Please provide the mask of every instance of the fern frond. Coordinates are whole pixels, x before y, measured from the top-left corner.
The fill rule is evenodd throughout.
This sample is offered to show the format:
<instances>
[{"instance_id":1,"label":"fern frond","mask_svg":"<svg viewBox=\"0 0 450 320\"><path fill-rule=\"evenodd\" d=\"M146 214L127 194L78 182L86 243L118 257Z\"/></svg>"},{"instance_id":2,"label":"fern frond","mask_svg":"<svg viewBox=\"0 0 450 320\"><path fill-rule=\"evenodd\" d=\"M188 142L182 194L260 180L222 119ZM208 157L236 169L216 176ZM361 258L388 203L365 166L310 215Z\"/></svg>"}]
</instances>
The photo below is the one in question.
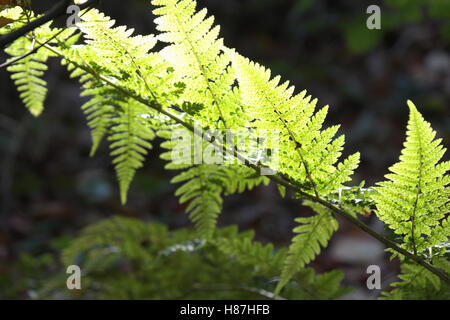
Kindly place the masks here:
<instances>
[{"instance_id":1,"label":"fern frond","mask_svg":"<svg viewBox=\"0 0 450 320\"><path fill-rule=\"evenodd\" d=\"M450 161L439 163L446 150L441 144L442 139L435 139L436 133L417 110L412 102L408 101L410 112L406 141L399 161L390 168L391 173L386 175L387 181L379 183L373 198L376 203L378 217L387 224L397 234L403 237L403 247L419 255L426 254L431 247L447 242L450 235L450 229L447 222L441 221L450 212L450 204L449 200L450 194L450 177L447 173L450 168Z\"/></svg>"},{"instance_id":2,"label":"fern frond","mask_svg":"<svg viewBox=\"0 0 450 320\"><path fill-rule=\"evenodd\" d=\"M186 297L191 299L208 297L220 299L231 298L251 299L260 298L277 298L270 293L273 289L273 278L282 266L282 260L285 254L285 250L275 251L270 243L264 247L253 240L253 231L240 233L236 225L218 229L210 241L199 240L191 230L184 229L168 232L167 227L158 223L146 224L138 220L122 217L114 217L89 226L65 249L62 254L64 265L76 264L83 267L83 296L88 297L94 289L97 297L122 299L131 298L137 299ZM329 299L336 298L347 292L341 285L342 272L334 271L316 275L312 269L306 268L296 276L283 293L283 297L297 299ZM49 290L59 289L66 278L64 277L56 283L50 284L40 292L41 296L49 296ZM217 288L209 293L199 292L199 288ZM130 290L119 290L125 286ZM127 271L124 266L130 267Z\"/></svg>"},{"instance_id":3,"label":"fern frond","mask_svg":"<svg viewBox=\"0 0 450 320\"><path fill-rule=\"evenodd\" d=\"M239 168L214 165L201 164L193 167L181 173L172 179L171 183L176 183L185 182L182 186L177 189L175 195L180 197L180 203L184 203L189 201L186 211L198 231L200 236L207 239L211 238L216 227L218 217L222 210L223 195L232 194L238 192L242 192L247 189L251 190L255 186L263 182L268 183L264 177L252 177L252 170L244 167Z\"/></svg>"},{"instance_id":4,"label":"fern frond","mask_svg":"<svg viewBox=\"0 0 450 320\"><path fill-rule=\"evenodd\" d=\"M130 99L121 105L122 109L120 113L112 121L111 134L108 139L111 141L110 147L112 151L110 155L114 157L113 163L115 166L120 186L121 200L123 204L127 201L127 192L137 169L141 168L148 152L153 147L150 143L156 136L149 122L142 118L141 115L146 113L148 108L144 105L132 99Z\"/></svg>"},{"instance_id":5,"label":"fern frond","mask_svg":"<svg viewBox=\"0 0 450 320\"><path fill-rule=\"evenodd\" d=\"M94 153L104 135L108 134L110 143L111 153L119 181L121 199L122 203L126 202L128 189L136 171L142 166L147 153L153 146L149 143L155 138L155 134L153 130L157 125L151 118L153 111L146 106L133 99L128 98L111 86L103 85L105 84L89 74L69 63L67 68L72 72L71 77L79 76L85 90L83 91L82 96L92 96L91 100L84 105L83 107L88 119L88 124L92 130L93 144L91 154Z\"/></svg>"},{"instance_id":6,"label":"fern frond","mask_svg":"<svg viewBox=\"0 0 450 320\"><path fill-rule=\"evenodd\" d=\"M70 41L75 30L69 28L63 32L59 29L55 28L50 28L50 22L34 30L33 33L18 39L9 45L4 51L12 57L6 61L12 63L7 69L11 74L11 78L14 82L20 94L20 98L30 113L36 117L42 113L47 93L47 83L43 77L48 68L46 62L53 54L44 48L38 48L38 41L53 43L57 41ZM7 17L15 21L15 22L0 29L0 34L10 32L26 24L28 20L32 21L36 17L31 12L26 19L23 9L19 7L15 7L2 11L2 16ZM58 39L53 39L54 35L59 33ZM31 50L36 51L30 54Z\"/></svg>"},{"instance_id":7,"label":"fern frond","mask_svg":"<svg viewBox=\"0 0 450 320\"><path fill-rule=\"evenodd\" d=\"M42 79L45 72L48 68L46 63L50 53L44 49L40 49L34 53L18 61L7 68L11 74L11 78L14 82L20 94L20 98L30 113L36 117L40 115L44 108L44 103L47 93L47 82ZM36 41L32 40L31 36L19 38L8 46L4 51L12 57L6 62L9 62L28 53L37 46ZM14 20L15 22L1 29L0 34L6 33L21 27L26 24L25 13L22 8L18 7L2 10L2 16ZM50 37L52 31L49 27L49 23L34 31L34 36L39 39ZM34 18L32 14L30 18Z\"/></svg>"},{"instance_id":8,"label":"fern frond","mask_svg":"<svg viewBox=\"0 0 450 320\"><path fill-rule=\"evenodd\" d=\"M441 283L440 278L428 270L416 264L408 262L403 262L401 268L401 274L397 277L402 281L395 282L391 284L392 290L388 292L382 292L383 296L379 299L398 300L403 300L442 299L446 300L450 298L450 287L444 283Z\"/></svg>"},{"instance_id":9,"label":"fern frond","mask_svg":"<svg viewBox=\"0 0 450 320\"><path fill-rule=\"evenodd\" d=\"M214 165L200 165L184 172L172 179L171 183L185 182L181 187L177 189L175 195L180 197L180 203L184 203L191 200L186 209L186 213L188 213L190 218L194 223L200 235L205 238L211 238L217 223L217 218L222 209L222 199L221 194L223 190L221 186L217 183L221 178L222 172Z\"/></svg>"},{"instance_id":10,"label":"fern frond","mask_svg":"<svg viewBox=\"0 0 450 320\"><path fill-rule=\"evenodd\" d=\"M99 82L91 80L89 89L82 92L81 96L92 96L92 98L81 107L85 114L87 119L89 128L91 129L92 145L90 153L91 158L95 154L100 145L100 144L104 137L109 132L109 128L111 124L111 119L114 115L114 109L121 97L117 95L117 91L108 86L104 86Z\"/></svg>"},{"instance_id":11,"label":"fern frond","mask_svg":"<svg viewBox=\"0 0 450 320\"><path fill-rule=\"evenodd\" d=\"M8 6L4 6L0 5L0 17L7 19L13 22L0 26L0 35L7 34L23 26L28 21L26 13L21 7L17 6L10 7Z\"/></svg>"},{"instance_id":12,"label":"fern frond","mask_svg":"<svg viewBox=\"0 0 450 320\"><path fill-rule=\"evenodd\" d=\"M351 180L350 176L359 163L359 154L354 154L342 163L335 166L341 154L344 142L344 136L340 136L334 139L339 127L335 126L322 130L322 126L327 113L328 107L323 108L315 113L317 100L311 100L311 97L306 97L306 90L293 97L294 87L289 87L289 81L279 85L281 77L277 76L272 79L270 70L241 56L233 50L225 49L232 60L232 64L237 76L241 92L242 103L253 118L251 126L257 129L276 130L280 133L280 158L279 171L289 177L302 184L306 183L310 185L307 191L317 196L332 193L343 187L343 183Z\"/></svg>"},{"instance_id":13,"label":"fern frond","mask_svg":"<svg viewBox=\"0 0 450 320\"><path fill-rule=\"evenodd\" d=\"M328 209L318 204L306 200L304 204L311 207L318 214L314 216L297 218L296 221L301 225L292 230L297 234L293 239L288 251L288 255L285 261L284 267L281 274L281 278L275 291L277 295L288 282L291 278L320 253L321 247L326 247L333 233L338 229L338 225L337 221Z\"/></svg>"},{"instance_id":14,"label":"fern frond","mask_svg":"<svg viewBox=\"0 0 450 320\"><path fill-rule=\"evenodd\" d=\"M88 124L92 131L93 144L90 155L94 154L104 136L108 136L110 143L111 153L118 177L122 204L126 202L128 190L137 169L142 167L146 154L152 147L151 142L155 137L154 130L158 129L164 121L161 117L157 118L156 112L145 105L131 98L115 86L105 84L98 75L110 79L120 87L145 99L155 100L166 105L170 103L164 98L178 89L171 80L169 67L164 62L159 54L149 52L157 42L154 36L132 36L133 30L122 26L114 27L115 21L96 10L91 10L82 16L82 21L78 25L85 38L85 44L78 46L76 53L68 49L64 53L73 63L67 62L73 77L80 77L84 90L81 96L92 96L91 100L82 107L88 119ZM102 59L98 59L98 55L102 55Z\"/></svg>"},{"instance_id":15,"label":"fern frond","mask_svg":"<svg viewBox=\"0 0 450 320\"><path fill-rule=\"evenodd\" d=\"M244 232L232 237L218 237L213 240L214 244L225 254L237 260L240 264L253 266L260 272L272 275L276 275L281 271L286 254L286 250L283 249L275 251L273 244L268 244L264 246L259 242L253 241L254 233L252 232Z\"/></svg>"}]
</instances>

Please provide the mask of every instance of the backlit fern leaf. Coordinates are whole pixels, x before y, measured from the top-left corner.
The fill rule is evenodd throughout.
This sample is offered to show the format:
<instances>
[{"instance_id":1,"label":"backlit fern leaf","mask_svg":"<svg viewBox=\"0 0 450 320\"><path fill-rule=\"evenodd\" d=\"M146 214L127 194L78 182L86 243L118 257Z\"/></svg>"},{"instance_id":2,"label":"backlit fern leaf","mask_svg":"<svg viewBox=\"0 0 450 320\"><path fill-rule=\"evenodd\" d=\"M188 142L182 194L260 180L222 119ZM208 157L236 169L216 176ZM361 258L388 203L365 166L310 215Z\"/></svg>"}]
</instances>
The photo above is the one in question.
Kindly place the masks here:
<instances>
[{"instance_id":1,"label":"backlit fern leaf","mask_svg":"<svg viewBox=\"0 0 450 320\"><path fill-rule=\"evenodd\" d=\"M311 97L305 97L305 92L293 96L294 88L289 86L288 81L280 85L280 77L271 78L271 71L241 56L232 50L226 50L231 57L232 61L240 86L242 101L254 120L250 124L253 128L275 130L280 132L279 147L280 152L279 163L279 171L305 186L305 191L318 197L335 193L349 181L359 162L359 153L352 155L341 163L337 163L342 151L344 140L343 136L334 138L338 129L338 125L321 130L327 111L327 106L315 113L316 100L311 101ZM320 252L320 246L326 246L328 241L332 234L337 228L337 222L328 210L320 206L307 202L311 206L320 214L316 216L296 219L302 225L293 231L299 234L293 239L277 290L278 293L288 281Z\"/></svg>"},{"instance_id":2,"label":"backlit fern leaf","mask_svg":"<svg viewBox=\"0 0 450 320\"><path fill-rule=\"evenodd\" d=\"M276 293L279 293L283 287L287 284L289 280L307 264L313 260L320 252L322 247L326 247L333 233L338 229L338 225L337 221L329 210L318 204L309 201L305 201L305 205L309 206L318 214L313 216L297 218L296 220L300 225L293 230L296 235L293 239L288 251L288 254L281 274L281 278L276 289Z\"/></svg>"},{"instance_id":3,"label":"backlit fern leaf","mask_svg":"<svg viewBox=\"0 0 450 320\"><path fill-rule=\"evenodd\" d=\"M112 151L110 155L114 157L113 163L115 167L119 181L121 194L121 199L122 203L126 203L127 196L127 192L137 169L141 168L148 152L152 147L149 141L151 141L155 138L155 134L149 122L141 116L148 111L147 107L131 99L121 104L121 113L112 119L111 135L107 139L111 141L110 147Z\"/></svg>"},{"instance_id":4,"label":"backlit fern leaf","mask_svg":"<svg viewBox=\"0 0 450 320\"><path fill-rule=\"evenodd\" d=\"M92 81L90 83L90 88L82 93L82 96L88 96L92 95L92 98L81 107L84 112L88 121L88 125L91 130L92 142L92 146L90 154L92 156L95 154L104 136L108 133L111 122L111 118L114 114L114 107L120 99L117 95L117 91L108 86L105 86L98 82Z\"/></svg>"},{"instance_id":5,"label":"backlit fern leaf","mask_svg":"<svg viewBox=\"0 0 450 320\"><path fill-rule=\"evenodd\" d=\"M11 78L14 82L20 94L20 97L27 108L34 116L39 116L44 108L44 102L47 92L47 82L41 78L47 69L46 63L49 56L46 50L41 49L7 68L8 71L12 73ZM25 54L31 49L31 40L25 38L21 38L17 40L9 47L5 51L9 54L14 57L20 56Z\"/></svg>"},{"instance_id":6,"label":"backlit fern leaf","mask_svg":"<svg viewBox=\"0 0 450 320\"><path fill-rule=\"evenodd\" d=\"M153 146L148 142L156 138L152 128L154 124L151 120L147 118L152 112L148 107L132 99L128 99L114 88L106 85L94 77L88 74L81 69L69 63L68 68L72 73L72 77L80 76L80 81L85 89L82 94L84 96L92 96L91 100L83 106L88 119L88 125L92 128L93 146L91 154L95 151L104 135L108 133L108 139L110 142L111 153L117 174L119 182L122 203L125 203L127 198L127 191L137 169L141 168L144 161L144 157Z\"/></svg>"},{"instance_id":7,"label":"backlit fern leaf","mask_svg":"<svg viewBox=\"0 0 450 320\"><path fill-rule=\"evenodd\" d=\"M217 223L217 218L222 209L222 199L221 195L223 190L222 186L218 182L222 177L223 172L213 165L199 165L184 172L172 179L172 183L183 182L185 183L177 189L175 195L180 197L179 203L183 203L190 201L186 209L186 213L188 213L191 220L195 225L200 235L206 238L211 238Z\"/></svg>"},{"instance_id":8,"label":"backlit fern leaf","mask_svg":"<svg viewBox=\"0 0 450 320\"><path fill-rule=\"evenodd\" d=\"M158 252L156 260L179 254L204 253L208 246L216 245L230 262L255 267L250 275L268 272L272 276L281 272L281 278L275 291L286 293L304 283L305 291L312 290L318 295L297 295L318 298L339 296L342 273L334 272L318 277L305 266L317 256L337 229L337 221L325 206L306 201L318 214L312 217L295 219L301 225L294 229L296 235L288 251L275 251L272 245L263 246L248 235L230 237L220 236L216 226L222 208L223 196L246 190L268 180L254 170L273 165L280 193L286 196L286 188L297 190L295 196L338 206L334 210L350 219L358 213L366 213L375 199L378 215L401 239L401 246L433 265L426 270L402 258L401 280L388 295L403 298L413 297L412 292L423 290L424 296L447 289L429 269L436 268L448 271L449 204L450 162L439 163L445 152L430 126L410 102L410 117L407 140L399 162L392 167L386 182L380 183L376 190L360 187L344 188L359 163L359 153L354 154L339 163L344 144L344 136L337 136L338 126L323 128L329 107L316 110L317 100L313 100L303 92L294 96L294 88L277 76L272 79L270 70L245 58L224 46L213 17L207 17L206 9L196 12L196 0L154 0L157 29L163 33L158 36L132 36L134 30L114 26L115 22L96 10L86 11L78 28L84 35L84 43L67 42L64 34L9 67L22 98L31 112L37 116L42 110L46 92L46 83L42 78L47 58L54 54L62 57L73 77L79 77L83 90L82 96L92 97L83 107L92 135L94 154L103 138L108 137L113 161L118 177L122 202L126 202L127 192L135 173L143 164L156 132L165 140L161 147L170 150L160 156L169 162L165 168L183 171L171 181L182 184L176 192L195 225L201 240L191 236ZM250 133L256 130L269 130L279 135L278 158L272 158L269 164L261 162L263 151L275 151L273 143L259 150L231 155L219 151L219 163L210 163L196 153L192 130L200 124L200 128L219 132L213 143L221 146L224 129L243 129L245 142L256 141ZM27 34L5 50L18 59L32 48L32 34ZM115 234L106 235L105 243L94 234L102 230L93 228L89 235L110 250L125 250ZM180 126L189 129L189 141L181 145L171 136ZM34 31L40 44L54 34L47 24ZM0 34L27 22L22 15L21 20L0 29ZM158 40L170 43L159 52L150 52ZM251 168L228 160L236 158L250 160ZM194 152L176 160L176 152L194 148ZM199 138L202 153L214 144ZM141 246L131 237L126 237L124 246ZM122 232L109 222L105 232ZM269 281L266 288L275 286L274 281ZM10 18L20 11L10 11ZM141 233L135 237L142 241Z\"/></svg>"}]
</instances>

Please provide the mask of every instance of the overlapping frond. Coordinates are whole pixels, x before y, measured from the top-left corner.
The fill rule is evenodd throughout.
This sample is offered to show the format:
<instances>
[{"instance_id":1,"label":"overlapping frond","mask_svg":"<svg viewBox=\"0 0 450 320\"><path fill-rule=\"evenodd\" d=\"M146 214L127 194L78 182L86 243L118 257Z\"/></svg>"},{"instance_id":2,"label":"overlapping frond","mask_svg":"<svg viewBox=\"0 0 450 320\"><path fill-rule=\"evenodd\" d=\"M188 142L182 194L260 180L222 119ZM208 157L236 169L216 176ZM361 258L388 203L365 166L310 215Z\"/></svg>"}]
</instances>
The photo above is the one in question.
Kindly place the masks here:
<instances>
[{"instance_id":1,"label":"overlapping frond","mask_svg":"<svg viewBox=\"0 0 450 320\"><path fill-rule=\"evenodd\" d=\"M194 299L205 297L221 299L229 298L253 299L263 297L277 299L271 292L273 287L273 277L279 273L285 250L275 251L271 244L264 246L253 240L253 232L238 232L237 225L217 229L211 241L206 241L197 238L197 234L188 229L180 229L169 232L166 226L154 222L147 224L138 220L122 217L113 217L87 227L81 233L63 252L62 257L65 266L75 264L81 266L83 271L83 291L79 294L89 294L94 286L97 295L106 298L116 297L124 285L128 288L120 298L133 298L137 299L182 297ZM341 285L343 275L341 271L334 271L316 275L314 270L308 268L303 270L283 293L283 298L296 299L335 299L348 291ZM39 292L44 296L50 296L46 291L51 290L53 286L61 287L60 281ZM219 290L204 293L198 289L215 287Z\"/></svg>"},{"instance_id":2,"label":"overlapping frond","mask_svg":"<svg viewBox=\"0 0 450 320\"><path fill-rule=\"evenodd\" d=\"M180 197L180 203L184 203L190 201L186 209L186 213L188 213L191 220L195 225L199 233L202 237L209 238L212 236L217 222L217 218L222 209L222 195L223 187L220 182L224 178L224 172L214 165L199 165L184 172L172 179L172 183L185 182L182 186L178 188L175 194Z\"/></svg>"},{"instance_id":3,"label":"overlapping frond","mask_svg":"<svg viewBox=\"0 0 450 320\"><path fill-rule=\"evenodd\" d=\"M117 174L119 182L122 203L126 203L127 192L135 173L143 164L147 153L152 147L150 142L155 138L155 134L152 128L158 127L156 122L152 120L153 111L141 103L133 99L128 98L115 88L107 85L89 74L69 63L67 68L72 72L72 76L79 76L84 89L81 96L91 96L91 99L86 103L82 107L86 114L88 120L88 124L92 131L93 146L91 151L91 155L95 152L104 136L107 135L110 142L111 153Z\"/></svg>"},{"instance_id":4,"label":"overlapping frond","mask_svg":"<svg viewBox=\"0 0 450 320\"><path fill-rule=\"evenodd\" d=\"M242 103L253 118L251 124L255 129L277 130L280 134L280 142L279 171L300 183L305 183L309 184L308 192L317 196L331 193L342 187L344 183L350 180L350 176L359 163L359 153L355 154L336 166L344 145L344 136L335 137L339 126L335 126L322 130L322 126L327 113L328 107L315 112L317 101L306 95L306 91L293 96L294 88L287 82L280 84L281 77L277 76L272 79L270 70L241 56L233 50L226 50L230 56L238 79L241 93Z\"/></svg>"},{"instance_id":5,"label":"overlapping frond","mask_svg":"<svg viewBox=\"0 0 450 320\"><path fill-rule=\"evenodd\" d=\"M210 239L216 227L218 217L222 210L223 196L252 189L262 183L267 185L269 181L267 177L256 174L254 170L241 164L209 163L204 158L213 144L203 141L192 133L185 130L178 131L180 136L176 133L178 126L167 126L163 129L158 131L158 135L165 140L160 146L169 151L161 153L161 158L169 162L164 167L169 170L183 170L171 180L171 183L185 183L177 189L176 195L180 197L180 203L189 202L186 208L186 212L202 237ZM223 155L219 147L216 151L221 163ZM181 139L175 138L174 133Z\"/></svg>"}]
</instances>

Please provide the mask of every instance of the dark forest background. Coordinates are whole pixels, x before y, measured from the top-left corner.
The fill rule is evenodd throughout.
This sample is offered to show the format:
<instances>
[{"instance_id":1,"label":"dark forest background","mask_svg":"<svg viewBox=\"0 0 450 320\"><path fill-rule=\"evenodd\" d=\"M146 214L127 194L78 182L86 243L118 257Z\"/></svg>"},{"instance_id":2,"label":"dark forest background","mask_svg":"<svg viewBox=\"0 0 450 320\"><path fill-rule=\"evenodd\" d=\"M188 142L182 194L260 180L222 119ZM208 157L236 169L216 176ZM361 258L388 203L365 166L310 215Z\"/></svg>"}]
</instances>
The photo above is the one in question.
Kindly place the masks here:
<instances>
[{"instance_id":1,"label":"dark forest background","mask_svg":"<svg viewBox=\"0 0 450 320\"><path fill-rule=\"evenodd\" d=\"M221 34L227 46L236 48L240 53L271 68L273 72L296 85L297 90L307 89L312 96L319 98L319 106L330 104L330 113L326 124L342 124L340 132L346 135L346 155L360 150L362 161L354 182L365 180L368 186L381 180L389 167L398 159L404 138L408 116L407 99L412 99L448 147L450 140L450 1L396 0L377 1L329 0L199 0L199 7L206 7L221 26ZM121 207L116 179L105 142L94 158L89 158L90 136L82 110L78 85L60 65L58 60L53 60L46 78L50 86L45 110L39 118L34 119L23 106L7 72L0 69L0 298L32 298L32 279L47 271L42 269L42 256L52 257L84 226L113 215L134 217L147 221L160 221L176 229L190 224L173 193L177 186L168 183L173 172L164 171L164 162L158 158L158 147L153 151L131 186L128 204ZM273 184L239 195L226 197L219 225L238 224L241 230L255 228L257 240L269 242L287 246L292 236L293 218L308 214L298 200L282 200ZM399 270L396 262L390 264L381 244L341 220L340 229L327 248L312 265L320 272L340 268L345 271L344 283L358 288L345 298L374 299L380 292L367 290L365 286L367 265L378 264L382 268L383 287L392 281ZM139 33L155 33L150 1L103 0L98 8ZM366 29L366 7L376 3L382 7L382 30ZM363 219L378 231L383 231L383 225L372 215ZM33 1L37 11L49 8L55 1ZM0 63L7 58L2 53Z\"/></svg>"}]
</instances>

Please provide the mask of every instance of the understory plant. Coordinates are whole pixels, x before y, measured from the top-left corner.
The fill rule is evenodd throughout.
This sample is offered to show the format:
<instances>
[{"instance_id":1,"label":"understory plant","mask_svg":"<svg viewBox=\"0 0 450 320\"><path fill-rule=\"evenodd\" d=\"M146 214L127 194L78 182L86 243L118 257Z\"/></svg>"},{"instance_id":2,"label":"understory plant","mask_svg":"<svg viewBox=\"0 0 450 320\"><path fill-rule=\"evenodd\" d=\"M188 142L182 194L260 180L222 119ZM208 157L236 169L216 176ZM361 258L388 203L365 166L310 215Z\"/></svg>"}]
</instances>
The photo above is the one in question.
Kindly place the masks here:
<instances>
[{"instance_id":1,"label":"understory plant","mask_svg":"<svg viewBox=\"0 0 450 320\"><path fill-rule=\"evenodd\" d=\"M199 298L199 292L212 291L216 298L256 298L327 299L338 298L348 291L340 285L343 274L337 270L317 275L307 265L316 258L339 228L337 216L344 218L383 243L393 256L401 261L401 275L382 296L388 299L449 299L449 262L450 162L441 162L446 150L434 131L412 102L408 101L409 115L404 146L399 161L390 168L385 180L371 187L352 184L352 176L359 164L359 152L342 159L345 137L339 134L339 125L324 127L328 106L323 107L305 91L297 92L295 88L265 67L239 54L236 49L227 47L212 16L204 9L198 10L195 0L152 0L158 35L135 35L134 30L115 25L115 21L93 8L84 9L75 28L55 28L50 21L17 38L3 49L11 56L6 64L23 102L31 113L37 117L43 110L47 90L44 78L49 58L59 58L72 77L79 79L82 96L90 98L82 107L92 134L92 157L101 143L108 143L119 183L121 199L126 204L128 190L135 174L142 166L157 137L163 140L161 158L167 161L166 169L178 171L172 182L179 185L176 195L182 203L187 203L186 211L195 226L195 232L184 230L169 232L161 225L116 218L88 227L63 253L64 265L79 264L86 271L88 282L100 297L113 297L119 290L124 298ZM270 182L277 184L281 197L294 196L315 212L314 216L297 218L291 245L286 249L275 250L272 245L261 246L249 233L238 233L236 228L217 229L216 224L225 197ZM6 6L0 13L9 23L0 28L0 35L12 34L40 17L22 6ZM396 236L394 241L375 231L357 218L372 210ZM244 151L235 142L240 139L245 146L256 142L257 148ZM170 287L169 277L176 277L181 288ZM187 278L182 275L197 271L197 277ZM236 139L228 139L230 132L238 132ZM271 138L261 139L260 132L266 132ZM179 273L169 272L171 268L179 269Z\"/></svg>"}]
</instances>

